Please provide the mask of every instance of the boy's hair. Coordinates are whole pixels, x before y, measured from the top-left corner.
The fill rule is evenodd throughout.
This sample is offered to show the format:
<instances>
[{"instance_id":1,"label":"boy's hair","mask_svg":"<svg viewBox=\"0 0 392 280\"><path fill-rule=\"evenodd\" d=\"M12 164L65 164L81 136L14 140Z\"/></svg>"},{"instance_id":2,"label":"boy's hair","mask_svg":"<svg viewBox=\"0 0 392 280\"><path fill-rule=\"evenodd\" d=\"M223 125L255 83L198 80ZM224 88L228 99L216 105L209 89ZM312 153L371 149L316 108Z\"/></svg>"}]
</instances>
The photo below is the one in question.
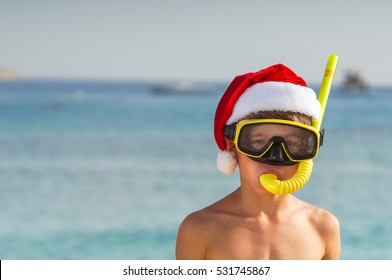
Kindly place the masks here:
<instances>
[{"instance_id":1,"label":"boy's hair","mask_svg":"<svg viewBox=\"0 0 392 280\"><path fill-rule=\"evenodd\" d=\"M275 111L260 111L258 112L249 114L243 119L279 119L295 121L301 123L308 125L311 125L312 121L311 117L308 116L304 114L295 112Z\"/></svg>"}]
</instances>

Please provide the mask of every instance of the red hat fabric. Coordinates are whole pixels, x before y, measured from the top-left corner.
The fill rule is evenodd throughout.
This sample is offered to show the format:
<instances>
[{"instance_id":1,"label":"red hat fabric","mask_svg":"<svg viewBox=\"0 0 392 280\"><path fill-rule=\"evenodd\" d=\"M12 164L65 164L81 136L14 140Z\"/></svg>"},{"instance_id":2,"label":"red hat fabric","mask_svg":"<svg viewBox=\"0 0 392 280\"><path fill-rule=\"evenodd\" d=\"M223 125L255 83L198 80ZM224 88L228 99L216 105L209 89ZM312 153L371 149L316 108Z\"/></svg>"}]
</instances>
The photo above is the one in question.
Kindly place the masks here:
<instances>
[{"instance_id":1,"label":"red hat fabric","mask_svg":"<svg viewBox=\"0 0 392 280\"><path fill-rule=\"evenodd\" d=\"M297 112L307 115L313 119L317 119L320 115L321 109L315 93L311 88L308 88L306 82L289 68L282 64L276 64L256 72L251 72L235 77L223 95L217 107L214 122L214 134L217 145L221 151L226 151L226 146L223 131L225 125L234 123L244 118L248 115L260 111L278 111ZM230 173L234 172L236 162L231 162L229 170L222 170L218 161L218 169L224 173ZM224 155L224 161L227 161L227 155Z\"/></svg>"}]
</instances>

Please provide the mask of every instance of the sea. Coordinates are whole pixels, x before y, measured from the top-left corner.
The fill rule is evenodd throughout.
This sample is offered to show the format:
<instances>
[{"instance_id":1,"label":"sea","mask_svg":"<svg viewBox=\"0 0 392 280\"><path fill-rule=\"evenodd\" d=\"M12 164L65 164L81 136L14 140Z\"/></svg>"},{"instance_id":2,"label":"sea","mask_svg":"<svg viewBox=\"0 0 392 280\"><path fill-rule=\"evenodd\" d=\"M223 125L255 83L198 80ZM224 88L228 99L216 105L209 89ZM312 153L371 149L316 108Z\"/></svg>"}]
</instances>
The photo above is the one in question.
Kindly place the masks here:
<instances>
[{"instance_id":1,"label":"sea","mask_svg":"<svg viewBox=\"0 0 392 280\"><path fill-rule=\"evenodd\" d=\"M202 82L210 91L183 93L171 91L157 93L152 90L152 84L146 81L50 80L33 80L0 81L0 259L22 260L170 260L175 259L175 245L178 228L181 222L189 213L207 206L231 192L239 186L238 170L234 175L224 175L217 170L215 162L218 150L213 137L213 118L218 101L229 82ZM293 195L331 212L339 219L341 229L341 260L392 260L392 87L370 87L364 91L348 92L338 85L333 85L323 123L325 138L308 184ZM317 93L319 85L311 85Z\"/></svg>"}]
</instances>

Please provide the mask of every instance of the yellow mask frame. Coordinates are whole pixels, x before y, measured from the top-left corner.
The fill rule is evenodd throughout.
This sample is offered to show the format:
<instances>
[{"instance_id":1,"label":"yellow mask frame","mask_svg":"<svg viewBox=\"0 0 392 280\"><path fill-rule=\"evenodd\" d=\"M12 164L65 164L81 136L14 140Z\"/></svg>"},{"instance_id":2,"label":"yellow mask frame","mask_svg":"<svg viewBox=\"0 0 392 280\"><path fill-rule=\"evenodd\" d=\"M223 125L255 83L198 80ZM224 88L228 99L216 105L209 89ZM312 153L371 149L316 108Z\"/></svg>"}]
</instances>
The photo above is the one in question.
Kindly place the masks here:
<instances>
[{"instance_id":1,"label":"yellow mask frame","mask_svg":"<svg viewBox=\"0 0 392 280\"><path fill-rule=\"evenodd\" d=\"M322 142L320 134L314 127L301 123L289 120L277 119L246 119L240 121L237 123L225 127L225 136L232 139L237 151L249 157L254 159L261 158L268 152L275 143L274 138L282 138L283 142L278 144L282 146L286 156L291 162L296 163L306 160L314 159L317 155ZM307 156L292 155L284 139L286 137L280 137L279 133L271 135L272 137L265 146L265 148L261 149L260 154L251 154L251 152L241 147L240 142L242 129L247 126L258 125L256 124L260 124L284 126L286 131L290 127L299 128L301 132L306 131L305 133L312 136L314 144L311 153Z\"/></svg>"},{"instance_id":2,"label":"yellow mask frame","mask_svg":"<svg viewBox=\"0 0 392 280\"><path fill-rule=\"evenodd\" d=\"M272 174L264 174L260 175L259 180L260 184L268 191L274 194L288 194L296 191L303 187L307 183L310 178L313 168L313 159L302 161L299 163L297 172L292 179L284 180L278 180L276 175ZM338 60L338 56L334 54L331 54L328 59L320 89L318 96L318 100L321 106L321 113L319 119L312 122L312 126L314 127L317 132L320 132L321 126L325 111L336 68Z\"/></svg>"}]
</instances>

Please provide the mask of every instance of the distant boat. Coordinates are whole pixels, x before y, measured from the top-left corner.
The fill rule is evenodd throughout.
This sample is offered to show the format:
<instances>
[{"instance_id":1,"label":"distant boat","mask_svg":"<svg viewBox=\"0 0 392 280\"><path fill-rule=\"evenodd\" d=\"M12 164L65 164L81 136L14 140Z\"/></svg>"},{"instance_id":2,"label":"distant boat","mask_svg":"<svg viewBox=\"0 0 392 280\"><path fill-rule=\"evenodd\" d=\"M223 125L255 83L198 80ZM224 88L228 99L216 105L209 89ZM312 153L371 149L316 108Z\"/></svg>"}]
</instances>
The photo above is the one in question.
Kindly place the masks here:
<instances>
[{"instance_id":1,"label":"distant boat","mask_svg":"<svg viewBox=\"0 0 392 280\"><path fill-rule=\"evenodd\" d=\"M151 86L151 91L155 93L164 94L192 94L209 93L213 91L213 88L204 84L201 84L190 81L178 81L180 82L160 84L155 84Z\"/></svg>"},{"instance_id":2,"label":"distant boat","mask_svg":"<svg viewBox=\"0 0 392 280\"><path fill-rule=\"evenodd\" d=\"M367 85L363 76L359 70L349 69L351 70L347 70L345 74L345 78L343 82L343 88L347 91L351 92L352 91L363 91L367 89Z\"/></svg>"}]
</instances>

